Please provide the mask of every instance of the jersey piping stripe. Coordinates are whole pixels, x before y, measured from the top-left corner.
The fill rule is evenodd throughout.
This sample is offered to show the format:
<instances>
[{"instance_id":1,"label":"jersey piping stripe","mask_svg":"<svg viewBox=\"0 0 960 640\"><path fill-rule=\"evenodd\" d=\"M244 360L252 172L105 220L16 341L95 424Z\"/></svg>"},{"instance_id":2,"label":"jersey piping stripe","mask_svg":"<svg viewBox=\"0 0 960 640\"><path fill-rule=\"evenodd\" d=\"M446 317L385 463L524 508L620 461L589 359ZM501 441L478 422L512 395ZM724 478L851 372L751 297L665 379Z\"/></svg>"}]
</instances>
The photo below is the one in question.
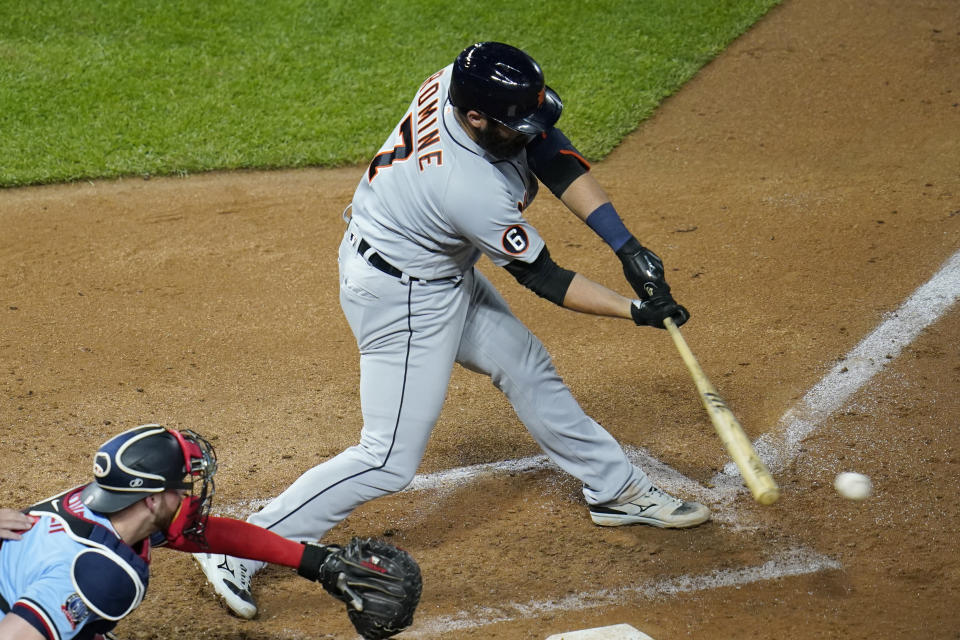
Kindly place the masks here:
<instances>
[{"instance_id":1,"label":"jersey piping stripe","mask_svg":"<svg viewBox=\"0 0 960 640\"><path fill-rule=\"evenodd\" d=\"M407 283L408 292L407 307L407 329L408 333L404 363L404 368L400 399L390 446L383 461L379 466L370 468L345 477L329 485L303 502L297 507L265 528L269 530L275 527L325 493L343 483L370 472L382 469L387 465L396 442L404 403L406 385L409 369L409 363L413 333L412 328L412 301L413 283Z\"/></svg>"},{"instance_id":2,"label":"jersey piping stripe","mask_svg":"<svg viewBox=\"0 0 960 640\"><path fill-rule=\"evenodd\" d=\"M462 148L468 152L478 156L481 156L477 152L458 141L451 131L447 123L446 118L441 118L441 122L449 138L453 143ZM447 99L444 104L444 109L448 103L449 105L449 99Z\"/></svg>"},{"instance_id":3,"label":"jersey piping stripe","mask_svg":"<svg viewBox=\"0 0 960 640\"><path fill-rule=\"evenodd\" d=\"M14 606L22 606L35 615L37 620L46 627L46 637L50 640L60 640L61 637L59 631L45 611L39 604L27 598L20 598ZM34 624L30 626L37 628Z\"/></svg>"}]
</instances>

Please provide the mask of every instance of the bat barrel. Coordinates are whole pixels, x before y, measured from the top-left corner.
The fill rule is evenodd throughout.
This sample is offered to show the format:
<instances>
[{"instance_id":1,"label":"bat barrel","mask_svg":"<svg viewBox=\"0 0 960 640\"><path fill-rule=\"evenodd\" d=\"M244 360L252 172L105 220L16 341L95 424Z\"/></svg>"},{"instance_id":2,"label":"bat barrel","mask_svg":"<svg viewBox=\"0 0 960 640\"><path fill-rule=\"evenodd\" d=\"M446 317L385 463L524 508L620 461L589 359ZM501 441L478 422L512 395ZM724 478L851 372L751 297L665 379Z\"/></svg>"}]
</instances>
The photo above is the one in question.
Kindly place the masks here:
<instances>
[{"instance_id":1,"label":"bat barrel","mask_svg":"<svg viewBox=\"0 0 960 640\"><path fill-rule=\"evenodd\" d=\"M698 390L702 402L715 429L725 448L737 466L746 485L750 490L755 500L762 505L771 505L779 499L780 490L766 466L759 457L736 418L706 376L676 325L668 318L664 322Z\"/></svg>"}]
</instances>

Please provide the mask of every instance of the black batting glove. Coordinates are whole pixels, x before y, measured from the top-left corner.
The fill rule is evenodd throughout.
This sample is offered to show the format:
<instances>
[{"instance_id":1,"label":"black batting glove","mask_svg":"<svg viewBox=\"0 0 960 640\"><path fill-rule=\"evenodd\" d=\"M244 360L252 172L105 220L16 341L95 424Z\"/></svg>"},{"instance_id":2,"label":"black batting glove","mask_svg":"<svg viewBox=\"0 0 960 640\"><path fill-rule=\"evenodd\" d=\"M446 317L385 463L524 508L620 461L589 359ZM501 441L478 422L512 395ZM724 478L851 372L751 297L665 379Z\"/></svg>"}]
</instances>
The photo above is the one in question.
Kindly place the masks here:
<instances>
[{"instance_id":1,"label":"black batting glove","mask_svg":"<svg viewBox=\"0 0 960 640\"><path fill-rule=\"evenodd\" d=\"M656 254L641 245L635 238L631 237L616 253L622 264L625 277L641 300L647 300L659 294L665 294L669 296L670 289L665 280L664 269L662 261Z\"/></svg>"},{"instance_id":2,"label":"black batting glove","mask_svg":"<svg viewBox=\"0 0 960 640\"><path fill-rule=\"evenodd\" d=\"M676 303L670 294L658 295L646 300L633 300L631 307L631 312L634 322L640 326L651 326L665 330L664 319L671 318L678 328L690 318L689 312L682 306Z\"/></svg>"},{"instance_id":3,"label":"black batting glove","mask_svg":"<svg viewBox=\"0 0 960 640\"><path fill-rule=\"evenodd\" d=\"M663 322L665 318L672 318L678 328L690 318L689 312L675 301L670 293L670 287L666 282L662 260L654 253L641 245L633 236L615 253L622 262L625 278L640 298L633 302L631 309L632 317L637 325L665 328Z\"/></svg>"}]
</instances>

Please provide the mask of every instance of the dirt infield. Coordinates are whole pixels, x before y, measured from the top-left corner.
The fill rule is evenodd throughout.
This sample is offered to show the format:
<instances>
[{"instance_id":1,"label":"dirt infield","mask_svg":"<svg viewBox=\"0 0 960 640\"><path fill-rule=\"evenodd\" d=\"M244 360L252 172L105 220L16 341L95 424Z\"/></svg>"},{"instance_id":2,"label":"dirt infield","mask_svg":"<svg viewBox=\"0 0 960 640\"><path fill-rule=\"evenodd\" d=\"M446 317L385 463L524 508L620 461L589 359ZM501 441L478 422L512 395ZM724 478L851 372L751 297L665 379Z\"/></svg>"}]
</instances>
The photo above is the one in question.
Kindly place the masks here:
<instances>
[{"instance_id":1,"label":"dirt infield","mask_svg":"<svg viewBox=\"0 0 960 640\"><path fill-rule=\"evenodd\" d=\"M686 532L592 526L576 481L534 458L540 453L501 395L483 378L456 369L444 411L419 471L436 484L366 504L327 536L332 542L358 535L387 536L420 560L426 585L411 638L544 638L551 633L626 622L656 638L960 638L959 437L960 311L956 305L901 350L874 352L887 365L812 429L777 471L784 496L774 507L757 507L745 493L722 501L712 489L727 459L695 395L691 380L665 333L554 309L484 260L480 265L551 352L560 371L586 410L640 457L645 452L665 465L651 470L657 480L714 499L716 521ZM753 438L783 429L781 418L960 248L960 4L951 0L786 0L691 81L594 170L638 238L665 258L674 292L694 316L683 332L706 371ZM2 191L0 201L0 505L21 506L88 479L91 451L115 432L147 421L192 428L213 439L221 461L217 499L221 511L241 514L280 492L304 470L356 442L360 427L356 346L337 303L336 251L346 206L362 168L121 180ZM354 638L341 604L289 572L269 568L254 581L262 616L246 623L221 611L188 556L158 550L147 601L116 630L122 639ZM546 194L529 211L559 263L626 292L616 259L589 231ZM868 473L876 484L876 495L861 504L842 500L830 487L835 473L848 468ZM454 483L445 470L490 463L489 471ZM495 465L527 457L529 465Z\"/></svg>"}]
</instances>

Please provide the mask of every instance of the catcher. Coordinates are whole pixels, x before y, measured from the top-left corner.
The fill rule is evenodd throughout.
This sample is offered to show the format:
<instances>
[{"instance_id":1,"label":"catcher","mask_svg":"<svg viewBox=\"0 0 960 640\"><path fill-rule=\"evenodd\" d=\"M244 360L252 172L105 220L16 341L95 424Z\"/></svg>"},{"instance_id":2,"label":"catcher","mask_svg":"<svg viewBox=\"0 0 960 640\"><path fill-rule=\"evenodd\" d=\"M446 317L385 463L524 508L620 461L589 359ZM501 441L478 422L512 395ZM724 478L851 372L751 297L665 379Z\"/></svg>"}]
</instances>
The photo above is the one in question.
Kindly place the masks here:
<instances>
[{"instance_id":1,"label":"catcher","mask_svg":"<svg viewBox=\"0 0 960 640\"><path fill-rule=\"evenodd\" d=\"M408 553L380 540L354 538L345 547L294 542L246 522L209 515L214 489L213 477L217 468L214 448L198 434L149 424L126 431L105 442L94 456L94 481L54 496L23 511L28 521L0 509L3 527L31 524L22 530L5 529L0 539L0 640L99 640L112 637L110 631L139 605L147 589L151 548L164 546L180 551L225 553L295 568L299 575L318 582L335 597L345 602L351 622L365 639L387 638L410 626L422 590L419 566Z\"/></svg>"}]
</instances>

